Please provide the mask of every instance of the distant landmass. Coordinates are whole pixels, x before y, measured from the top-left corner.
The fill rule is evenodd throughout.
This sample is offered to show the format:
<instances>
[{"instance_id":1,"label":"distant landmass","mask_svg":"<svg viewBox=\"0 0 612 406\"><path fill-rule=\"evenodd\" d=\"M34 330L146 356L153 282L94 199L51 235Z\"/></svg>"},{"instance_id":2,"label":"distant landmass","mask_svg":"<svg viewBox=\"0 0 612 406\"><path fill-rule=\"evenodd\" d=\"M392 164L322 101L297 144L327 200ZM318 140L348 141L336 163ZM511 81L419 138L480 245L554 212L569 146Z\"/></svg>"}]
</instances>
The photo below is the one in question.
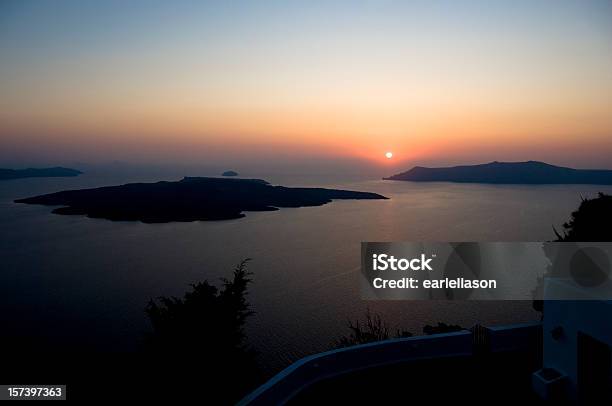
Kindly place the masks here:
<instances>
[{"instance_id":1,"label":"distant landmass","mask_svg":"<svg viewBox=\"0 0 612 406\"><path fill-rule=\"evenodd\" d=\"M237 172L230 170L222 173L222 176L229 177L234 177L240 175Z\"/></svg>"},{"instance_id":2,"label":"distant landmass","mask_svg":"<svg viewBox=\"0 0 612 406\"><path fill-rule=\"evenodd\" d=\"M319 206L330 202L334 199L388 199L383 196L375 193L317 188L294 188L270 185L267 181L256 179L239 179L192 177L187 177L179 181L172 182L164 181L153 183L137 183L90 189L64 191L14 201L20 203L64 206L53 210L53 213L69 215L86 215L93 218L103 218L116 221L131 220L153 223L180 221L204 221L242 218L244 211L271 211L283 207Z\"/></svg>"},{"instance_id":3,"label":"distant landmass","mask_svg":"<svg viewBox=\"0 0 612 406\"><path fill-rule=\"evenodd\" d=\"M38 177L71 177L79 175L83 173L74 169L59 167L54 167L50 168L30 168L17 170L0 168L0 180L5 180Z\"/></svg>"},{"instance_id":4,"label":"distant landmass","mask_svg":"<svg viewBox=\"0 0 612 406\"><path fill-rule=\"evenodd\" d=\"M536 161L526 162L494 162L477 165L431 168L418 166L404 172L383 179L392 180L422 182L433 182L437 181L471 183L514 184L595 184L608 185L612 184L612 170L585 170L556 166Z\"/></svg>"}]
</instances>

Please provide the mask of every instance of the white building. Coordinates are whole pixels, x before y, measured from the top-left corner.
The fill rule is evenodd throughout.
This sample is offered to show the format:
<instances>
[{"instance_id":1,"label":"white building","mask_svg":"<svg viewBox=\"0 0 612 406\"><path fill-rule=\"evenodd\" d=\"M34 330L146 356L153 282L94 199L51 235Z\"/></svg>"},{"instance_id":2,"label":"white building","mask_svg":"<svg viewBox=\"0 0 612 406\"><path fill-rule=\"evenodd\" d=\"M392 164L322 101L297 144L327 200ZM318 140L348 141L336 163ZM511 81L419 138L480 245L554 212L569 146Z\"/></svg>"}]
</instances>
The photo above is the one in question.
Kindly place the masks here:
<instances>
[{"instance_id":1,"label":"white building","mask_svg":"<svg viewBox=\"0 0 612 406\"><path fill-rule=\"evenodd\" d=\"M583 300L548 300L544 302L543 339L543 369L534 373L532 380L534 389L540 396L550 399L564 399L585 404L612 404L612 301L590 300L594 292L590 289L582 289L571 281L555 279L547 281L546 289L553 297L575 297Z\"/></svg>"}]
</instances>

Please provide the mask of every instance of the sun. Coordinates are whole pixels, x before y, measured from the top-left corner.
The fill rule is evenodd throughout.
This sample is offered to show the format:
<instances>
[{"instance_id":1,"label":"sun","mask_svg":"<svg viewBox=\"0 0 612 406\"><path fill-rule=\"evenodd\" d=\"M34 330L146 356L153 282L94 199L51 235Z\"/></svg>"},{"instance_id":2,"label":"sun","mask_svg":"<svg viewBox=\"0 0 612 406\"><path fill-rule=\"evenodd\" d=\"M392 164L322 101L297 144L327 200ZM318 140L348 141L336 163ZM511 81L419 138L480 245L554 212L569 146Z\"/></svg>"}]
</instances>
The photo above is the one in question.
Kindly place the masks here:
<instances>
[{"instance_id":1,"label":"sun","mask_svg":"<svg viewBox=\"0 0 612 406\"><path fill-rule=\"evenodd\" d=\"M391 159L393 157L393 153L391 152L387 152L386 151L385 156L387 159Z\"/></svg>"}]
</instances>

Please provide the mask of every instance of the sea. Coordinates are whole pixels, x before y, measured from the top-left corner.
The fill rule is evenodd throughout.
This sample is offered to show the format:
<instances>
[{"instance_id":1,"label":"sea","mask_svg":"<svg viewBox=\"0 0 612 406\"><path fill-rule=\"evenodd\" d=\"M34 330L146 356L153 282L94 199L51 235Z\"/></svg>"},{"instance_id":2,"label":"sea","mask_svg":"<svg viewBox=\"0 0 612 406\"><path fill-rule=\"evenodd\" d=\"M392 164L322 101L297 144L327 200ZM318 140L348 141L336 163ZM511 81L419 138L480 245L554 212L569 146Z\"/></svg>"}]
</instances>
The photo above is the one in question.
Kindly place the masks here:
<instances>
[{"instance_id":1,"label":"sea","mask_svg":"<svg viewBox=\"0 0 612 406\"><path fill-rule=\"evenodd\" d=\"M265 371L274 372L307 355L330 349L338 338L349 333L348 321L364 320L367 312L380 315L390 328L420 333L425 325L441 322L470 327L476 323L492 325L531 321L541 317L527 301L484 302L470 301L362 301L359 288L360 246L362 241L550 241L583 199L601 192L612 193L612 186L576 185L501 185L403 182L343 176L258 174L248 174L283 186L316 186L374 192L387 196L390 200L338 200L319 207L285 208L270 212L247 212L244 218L226 221L147 224L51 214L51 207L13 203L15 199L58 191L135 182L181 179L176 174L106 173L98 171L71 178L32 178L0 182L0 321L2 342L29 343L39 351L106 352L137 351L151 328L144 309L150 299L162 296L182 296L192 283L205 280L217 284L243 259L250 258L248 266L254 277L247 298L255 313L246 325L248 339ZM216 175L187 173L183 175Z\"/></svg>"}]
</instances>

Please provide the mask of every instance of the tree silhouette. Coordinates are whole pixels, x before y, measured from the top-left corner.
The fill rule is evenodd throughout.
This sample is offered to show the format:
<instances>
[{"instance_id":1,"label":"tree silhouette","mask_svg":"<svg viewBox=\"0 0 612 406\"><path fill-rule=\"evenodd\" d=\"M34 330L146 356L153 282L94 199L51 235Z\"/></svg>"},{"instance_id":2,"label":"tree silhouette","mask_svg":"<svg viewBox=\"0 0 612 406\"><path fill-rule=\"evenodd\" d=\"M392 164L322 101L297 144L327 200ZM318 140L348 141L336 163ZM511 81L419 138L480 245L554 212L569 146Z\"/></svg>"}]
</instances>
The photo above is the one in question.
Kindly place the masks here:
<instances>
[{"instance_id":1,"label":"tree silhouette","mask_svg":"<svg viewBox=\"0 0 612 406\"><path fill-rule=\"evenodd\" d=\"M563 224L563 236L554 229L558 241L589 242L599 242L612 241L612 217L610 214L612 211L612 196L600 192L597 198L591 199L583 198L578 209L572 213L569 221Z\"/></svg>"},{"instance_id":2,"label":"tree silhouette","mask_svg":"<svg viewBox=\"0 0 612 406\"><path fill-rule=\"evenodd\" d=\"M205 281L190 285L192 290L185 293L183 298L163 297L150 301L146 308L146 312L152 324L153 332L147 337L146 348L150 355L157 357L165 368L171 367L172 374L168 374L169 380L197 380L198 387L205 389L209 398L230 402L237 400L258 383L259 377L254 351L247 345L244 325L248 317L254 313L246 299L248 286L252 281L246 268L247 260L243 260L235 267L232 280L222 279L221 290ZM195 371L185 369L186 365L196 367Z\"/></svg>"},{"instance_id":3,"label":"tree silhouette","mask_svg":"<svg viewBox=\"0 0 612 406\"><path fill-rule=\"evenodd\" d=\"M563 236L553 227L553 230L557 238L555 242L601 242L612 241L612 216L609 215L612 211L612 196L600 192L597 197L592 199L586 198L582 198L581 203L576 211L571 213L570 220L563 224ZM539 299L534 299L531 306L537 311L543 313L543 300ZM534 295L543 291L544 281L544 275L538 279L537 287L534 291Z\"/></svg>"}]
</instances>

